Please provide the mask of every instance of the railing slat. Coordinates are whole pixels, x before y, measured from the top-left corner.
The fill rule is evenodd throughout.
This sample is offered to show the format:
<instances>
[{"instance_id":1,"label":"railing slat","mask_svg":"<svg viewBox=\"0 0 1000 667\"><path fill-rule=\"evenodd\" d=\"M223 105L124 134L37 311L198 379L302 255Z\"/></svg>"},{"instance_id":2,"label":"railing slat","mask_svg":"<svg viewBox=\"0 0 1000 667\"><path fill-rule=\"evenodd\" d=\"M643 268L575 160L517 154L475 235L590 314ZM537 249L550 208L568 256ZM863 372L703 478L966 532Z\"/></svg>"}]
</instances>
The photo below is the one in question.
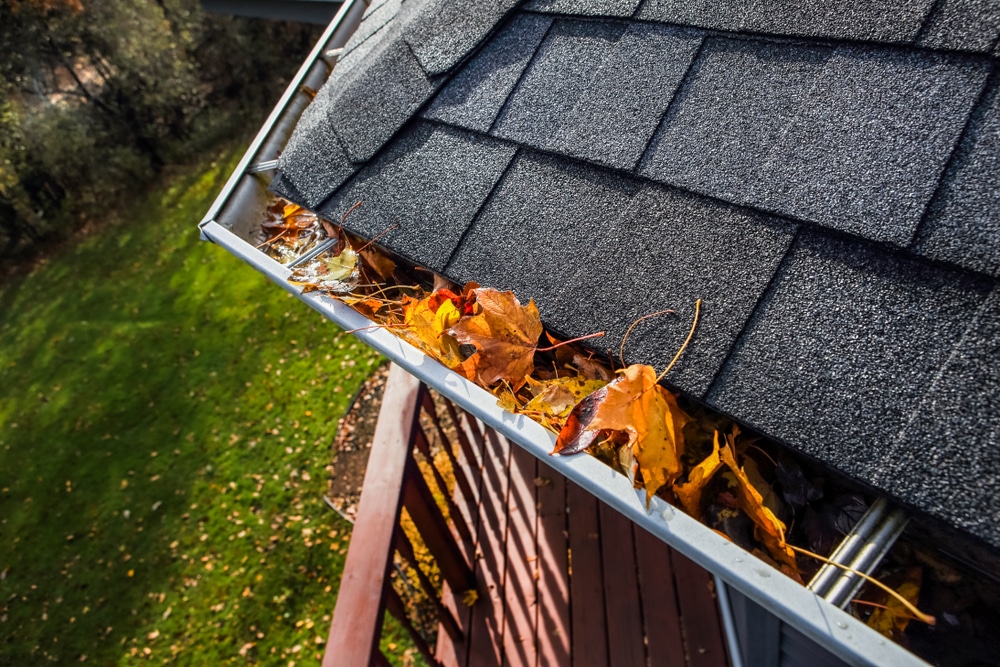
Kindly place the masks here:
<instances>
[{"instance_id":1,"label":"railing slat","mask_svg":"<svg viewBox=\"0 0 1000 667\"><path fill-rule=\"evenodd\" d=\"M428 548L436 560L443 577L455 591L463 591L473 588L475 584L471 568L466 562L429 489L414 460L409 456L408 463L410 471L403 486L403 504Z\"/></svg>"},{"instance_id":2,"label":"railing slat","mask_svg":"<svg viewBox=\"0 0 1000 667\"><path fill-rule=\"evenodd\" d=\"M394 364L390 370L372 446L356 521L345 565L323 662L323 667L336 667L344 665L365 665L377 659L377 646L381 631L384 603L383 592L386 587L400 508L400 491L409 468L411 443L417 425L419 381Z\"/></svg>"},{"instance_id":3,"label":"railing slat","mask_svg":"<svg viewBox=\"0 0 1000 667\"><path fill-rule=\"evenodd\" d=\"M471 541L472 537L467 523L455 504L452 493L447 484L441 472L436 465L425 434L422 429L417 432L415 442L418 451L422 454L431 470L438 492L443 499L448 509L451 520L462 540ZM448 446L446 441L444 448Z\"/></svg>"}]
</instances>

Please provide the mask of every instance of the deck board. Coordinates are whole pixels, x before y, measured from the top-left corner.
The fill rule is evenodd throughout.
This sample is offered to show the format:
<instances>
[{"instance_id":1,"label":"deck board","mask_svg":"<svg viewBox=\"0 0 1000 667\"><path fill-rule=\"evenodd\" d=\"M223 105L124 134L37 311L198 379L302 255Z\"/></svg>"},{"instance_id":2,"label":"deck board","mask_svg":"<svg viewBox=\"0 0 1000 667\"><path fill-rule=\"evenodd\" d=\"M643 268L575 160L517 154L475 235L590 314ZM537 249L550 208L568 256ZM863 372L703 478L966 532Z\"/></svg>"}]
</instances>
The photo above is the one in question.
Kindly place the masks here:
<instances>
[{"instance_id":1,"label":"deck board","mask_svg":"<svg viewBox=\"0 0 1000 667\"><path fill-rule=\"evenodd\" d=\"M453 645L446 632L439 632L436 655L443 666L571 666L728 667L728 659L710 574L551 469L494 433L481 442L481 464L467 467L478 482L478 501L455 493L460 512L475 511L474 568L480 597L471 610L446 589L445 604L453 610L467 636L463 646Z\"/></svg>"},{"instance_id":2,"label":"deck board","mask_svg":"<svg viewBox=\"0 0 1000 667\"><path fill-rule=\"evenodd\" d=\"M625 517L606 504L600 503L601 544L604 570L604 588L609 658L608 667L633 667L644 664L646 658L640 596L636 594L639 590L638 574L633 538L633 524Z\"/></svg>"}]
</instances>

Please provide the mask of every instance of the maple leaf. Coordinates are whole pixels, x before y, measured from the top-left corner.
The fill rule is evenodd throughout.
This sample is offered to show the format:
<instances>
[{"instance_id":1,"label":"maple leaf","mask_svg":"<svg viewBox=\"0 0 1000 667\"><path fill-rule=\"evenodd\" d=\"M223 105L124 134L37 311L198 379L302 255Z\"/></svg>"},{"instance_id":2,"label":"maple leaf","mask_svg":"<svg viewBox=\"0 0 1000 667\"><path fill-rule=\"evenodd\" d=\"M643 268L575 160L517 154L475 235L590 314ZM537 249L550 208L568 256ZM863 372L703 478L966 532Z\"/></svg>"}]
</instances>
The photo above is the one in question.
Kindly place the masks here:
<instances>
[{"instance_id":1,"label":"maple leaf","mask_svg":"<svg viewBox=\"0 0 1000 667\"><path fill-rule=\"evenodd\" d=\"M488 387L502 380L509 382L515 392L525 384L525 378L533 370L536 345L543 330L538 310L533 300L523 307L512 292L503 292L490 288L479 288L471 291L475 298L474 314L463 318L446 332L460 342L474 345L477 351L455 369L469 379Z\"/></svg>"},{"instance_id":2,"label":"maple leaf","mask_svg":"<svg viewBox=\"0 0 1000 667\"><path fill-rule=\"evenodd\" d=\"M735 426L732 435L727 436L727 445L720 450L720 458L733 474L736 481L736 490L741 508L755 524L755 536L767 549L773 559L783 566L787 566L795 579L799 575L794 552L787 544L785 538L785 526L770 509L765 506L762 495L752 484L743 469L737 464L734 446L735 437L739 432Z\"/></svg>"},{"instance_id":3,"label":"maple leaf","mask_svg":"<svg viewBox=\"0 0 1000 667\"><path fill-rule=\"evenodd\" d=\"M700 520L702 516L701 507L701 498L705 487L715 474L723 465L720 455L720 447L718 431L714 431L713 451L689 472L687 482L674 485L673 490L676 496L688 514Z\"/></svg>"},{"instance_id":4,"label":"maple leaf","mask_svg":"<svg viewBox=\"0 0 1000 667\"><path fill-rule=\"evenodd\" d=\"M683 469L680 458L683 453L683 427L690 419L679 407L674 396L658 384L655 369L644 365L632 365L620 372L619 376L606 386L589 395L574 408L558 438L553 453L568 454L580 452L593 444L601 431L626 433L634 461L642 475L648 503L652 496L663 486L671 484L679 477Z\"/></svg>"}]
</instances>

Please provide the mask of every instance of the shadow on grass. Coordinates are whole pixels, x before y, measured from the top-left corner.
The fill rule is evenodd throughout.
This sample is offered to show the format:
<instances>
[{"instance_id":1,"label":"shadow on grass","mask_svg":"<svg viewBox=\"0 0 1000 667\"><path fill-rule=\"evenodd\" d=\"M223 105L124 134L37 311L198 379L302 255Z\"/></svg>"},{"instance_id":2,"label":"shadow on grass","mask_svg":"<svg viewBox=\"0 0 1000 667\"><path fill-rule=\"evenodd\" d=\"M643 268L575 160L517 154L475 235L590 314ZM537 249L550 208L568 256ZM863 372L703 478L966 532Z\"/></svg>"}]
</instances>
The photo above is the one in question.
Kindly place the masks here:
<instances>
[{"instance_id":1,"label":"shadow on grass","mask_svg":"<svg viewBox=\"0 0 1000 667\"><path fill-rule=\"evenodd\" d=\"M376 362L375 356L220 250L198 240L196 225L238 158L230 153L205 166L195 167L132 208L121 220L50 260L32 274L0 287L0 545L0 665L87 660L103 664L129 664L170 658L193 664L312 659L326 628L342 566L346 525L337 525L322 505L329 445L348 398Z\"/></svg>"}]
</instances>

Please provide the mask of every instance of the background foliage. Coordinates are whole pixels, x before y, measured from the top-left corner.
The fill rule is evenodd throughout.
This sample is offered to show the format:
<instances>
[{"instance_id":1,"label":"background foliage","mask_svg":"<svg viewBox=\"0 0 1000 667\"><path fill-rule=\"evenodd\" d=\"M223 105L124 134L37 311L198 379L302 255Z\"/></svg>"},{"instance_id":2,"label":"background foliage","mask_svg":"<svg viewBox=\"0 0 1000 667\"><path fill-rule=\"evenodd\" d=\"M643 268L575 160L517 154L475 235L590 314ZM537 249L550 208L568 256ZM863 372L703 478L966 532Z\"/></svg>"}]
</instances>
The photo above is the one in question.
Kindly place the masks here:
<instances>
[{"instance_id":1,"label":"background foliage","mask_svg":"<svg viewBox=\"0 0 1000 667\"><path fill-rule=\"evenodd\" d=\"M216 144L220 138L240 132L265 114L316 39L321 27L204 14L197 0L139 0L132 2L100 2L85 0L0 0L0 143L0 263L32 252L43 241L62 236L122 201L123 195L148 185L167 164L185 160Z\"/></svg>"}]
</instances>

